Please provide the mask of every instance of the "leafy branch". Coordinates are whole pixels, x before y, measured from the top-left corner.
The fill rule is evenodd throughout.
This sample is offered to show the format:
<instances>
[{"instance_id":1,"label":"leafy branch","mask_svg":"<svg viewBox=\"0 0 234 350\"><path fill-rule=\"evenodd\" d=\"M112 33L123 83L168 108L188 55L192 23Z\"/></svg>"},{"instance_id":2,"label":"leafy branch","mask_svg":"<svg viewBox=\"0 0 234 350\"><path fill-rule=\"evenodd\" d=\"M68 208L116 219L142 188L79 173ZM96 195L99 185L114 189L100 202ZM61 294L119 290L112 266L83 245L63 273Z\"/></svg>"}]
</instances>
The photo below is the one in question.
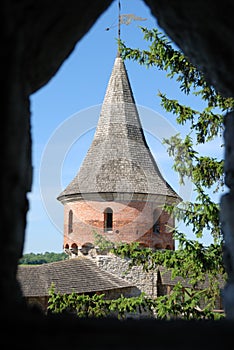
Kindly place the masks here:
<instances>
[{"instance_id":1,"label":"leafy branch","mask_svg":"<svg viewBox=\"0 0 234 350\"><path fill-rule=\"evenodd\" d=\"M196 318L215 318L222 317L222 315L218 315L214 312L210 310L210 306L206 306L203 310L198 306L201 298L197 297L203 293L200 291L188 293L188 289L184 289L180 282L178 282L169 296L162 296L155 299L147 297L144 293L134 297L127 298L122 295L115 299L106 299L104 294L94 294L90 296L85 294L79 295L74 292L68 295L55 292L55 287L52 283L49 293L49 301L48 310L53 313L72 313L81 318L94 318L115 317L121 320L123 320L130 316L134 315L138 316L143 313L149 317L154 317L166 319L177 317L188 319Z\"/></svg>"},{"instance_id":2,"label":"leafy branch","mask_svg":"<svg viewBox=\"0 0 234 350\"><path fill-rule=\"evenodd\" d=\"M124 42L120 42L120 48L123 59L131 59L139 62L138 63L147 67L156 67L167 72L167 77L172 78L176 77L176 81L180 83L180 89L186 94L192 92L196 95L198 95L205 101L207 101L209 107L215 108L216 107L224 111L233 109L234 105L234 98L225 98L216 92L214 88L207 83L204 76L187 58L181 51L173 48L171 43L168 38L157 29L150 30L144 27L140 27L144 35L144 39L150 43L149 50L132 49L132 48L126 46ZM193 91L198 88L198 91Z\"/></svg>"},{"instance_id":3,"label":"leafy branch","mask_svg":"<svg viewBox=\"0 0 234 350\"><path fill-rule=\"evenodd\" d=\"M74 292L70 294L62 294L58 292L55 292L55 285L52 284L49 292L48 309L53 313L75 313L78 317L87 318L93 317L97 318L101 318L109 316L116 317L119 319L124 319L130 314L140 314L143 312L147 312L148 316L153 316L153 311L154 303L153 299L149 298L143 293L138 296L127 298L122 295L115 299L106 299L104 294L96 294L91 295L85 294L78 294Z\"/></svg>"}]
</instances>

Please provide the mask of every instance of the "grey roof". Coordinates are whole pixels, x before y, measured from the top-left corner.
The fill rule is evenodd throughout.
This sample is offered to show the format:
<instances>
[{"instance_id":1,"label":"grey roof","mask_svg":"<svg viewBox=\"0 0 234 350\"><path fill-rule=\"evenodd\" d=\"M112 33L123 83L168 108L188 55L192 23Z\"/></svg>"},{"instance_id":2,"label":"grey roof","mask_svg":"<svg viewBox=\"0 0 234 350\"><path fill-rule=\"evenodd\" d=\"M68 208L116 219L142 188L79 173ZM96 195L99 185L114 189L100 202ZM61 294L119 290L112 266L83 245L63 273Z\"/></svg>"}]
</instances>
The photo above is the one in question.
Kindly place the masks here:
<instances>
[{"instance_id":1,"label":"grey roof","mask_svg":"<svg viewBox=\"0 0 234 350\"><path fill-rule=\"evenodd\" d=\"M81 166L76 176L60 195L57 198L62 201L75 196L99 193L99 194L108 193L135 193L168 196L172 197L174 201L178 203L181 199L177 194L163 178L147 144L143 131L126 70L123 60L118 56L115 61L111 76L109 81L93 141Z\"/></svg>"},{"instance_id":2,"label":"grey roof","mask_svg":"<svg viewBox=\"0 0 234 350\"><path fill-rule=\"evenodd\" d=\"M179 276L174 276L176 277L172 278L172 271L162 266L159 266L158 269L159 273L160 271L161 284L163 285L170 286L168 285L173 286L177 284L180 281L184 288L185 286L186 288L191 287L191 284L188 279L185 279Z\"/></svg>"},{"instance_id":3,"label":"grey roof","mask_svg":"<svg viewBox=\"0 0 234 350\"><path fill-rule=\"evenodd\" d=\"M163 266L158 266L158 272L160 272L160 276L161 282L162 285L173 286L177 284L179 282L186 288L191 288L192 284L191 286L190 280L189 278L185 278L178 276L172 277L172 270L168 269ZM197 289L201 289L206 288L209 286L209 280L207 275L205 281L197 283ZM218 278L220 288L223 288L225 284L225 280L222 275L219 275Z\"/></svg>"},{"instance_id":4,"label":"grey roof","mask_svg":"<svg viewBox=\"0 0 234 350\"><path fill-rule=\"evenodd\" d=\"M18 265L17 278L20 284L22 292L25 297L48 296L48 290L50 289L52 282L55 284L56 291L65 294L71 294L73 291L79 294L125 288L131 287L132 285L124 280L112 274L100 269L91 259L85 258L72 258L72 259L51 263L34 266L30 265L24 266Z\"/></svg>"}]
</instances>

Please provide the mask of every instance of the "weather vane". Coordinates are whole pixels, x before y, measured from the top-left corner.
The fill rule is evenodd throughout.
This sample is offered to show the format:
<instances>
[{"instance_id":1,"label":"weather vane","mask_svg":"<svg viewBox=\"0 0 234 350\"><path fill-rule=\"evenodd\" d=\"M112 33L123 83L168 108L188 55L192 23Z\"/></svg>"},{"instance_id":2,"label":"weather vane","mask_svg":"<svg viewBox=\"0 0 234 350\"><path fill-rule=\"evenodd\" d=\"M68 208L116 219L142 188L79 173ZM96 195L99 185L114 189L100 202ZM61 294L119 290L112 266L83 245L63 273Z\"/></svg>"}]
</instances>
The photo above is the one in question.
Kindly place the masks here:
<instances>
[{"instance_id":1,"label":"weather vane","mask_svg":"<svg viewBox=\"0 0 234 350\"><path fill-rule=\"evenodd\" d=\"M121 34L121 25L123 24L128 25L132 23L132 21L144 21L147 19L142 17L136 16L133 14L121 14L121 4L120 0L118 2L118 24L116 25L114 24L109 27L106 28L106 31L108 31L113 28L117 26L118 26L118 46L119 46Z\"/></svg>"}]
</instances>

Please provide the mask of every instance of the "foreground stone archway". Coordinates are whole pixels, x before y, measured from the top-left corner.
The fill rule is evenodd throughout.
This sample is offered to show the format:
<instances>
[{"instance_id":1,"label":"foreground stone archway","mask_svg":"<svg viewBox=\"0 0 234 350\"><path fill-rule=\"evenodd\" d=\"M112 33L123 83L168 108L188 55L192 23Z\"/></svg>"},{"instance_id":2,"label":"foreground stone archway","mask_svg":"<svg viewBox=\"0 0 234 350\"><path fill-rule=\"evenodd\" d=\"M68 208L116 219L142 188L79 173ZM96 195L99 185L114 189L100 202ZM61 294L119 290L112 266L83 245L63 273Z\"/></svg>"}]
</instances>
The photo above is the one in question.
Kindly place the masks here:
<instances>
[{"instance_id":1,"label":"foreground stone archway","mask_svg":"<svg viewBox=\"0 0 234 350\"><path fill-rule=\"evenodd\" d=\"M2 87L1 116L2 129L1 146L2 155L1 188L2 208L1 225L1 236L2 242L0 258L0 284L1 308L9 313L11 311L17 314L17 306L21 301L20 292L16 282L16 272L18 260L22 253L26 220L26 214L28 209L27 194L31 189L32 168L31 163L30 108L29 99L30 95L46 84L53 76L71 52L77 43L113 1L105 0L94 2L90 0L80 1L74 0L44 1L24 0L19 2L15 0L3 0L1 4L2 18L1 41L2 45L1 56L2 70L1 75ZM225 96L234 96L234 53L233 38L234 34L233 17L234 3L230 0L219 2L197 0L196 2L185 0L145 0L159 24L184 52L204 73L209 81ZM225 171L226 183L230 190L229 194L225 195L222 200L222 217L224 236L227 243L225 256L229 280L225 295L227 314L230 319L234 319L234 237L232 220L234 203L233 191L234 181L234 139L232 135L234 117L231 113L226 119L225 130L226 143L225 160ZM177 334L173 348L180 345L185 348L187 342L181 342ZM231 334L231 328L225 323L225 334ZM207 327L206 333L202 332L205 340L211 330ZM126 336L126 331L120 326L115 327ZM178 328L185 325L178 323ZM131 324L128 329L131 334ZM92 324L96 328L95 320ZM87 332L83 325L83 332ZM10 325L7 321L5 327Z\"/></svg>"}]
</instances>

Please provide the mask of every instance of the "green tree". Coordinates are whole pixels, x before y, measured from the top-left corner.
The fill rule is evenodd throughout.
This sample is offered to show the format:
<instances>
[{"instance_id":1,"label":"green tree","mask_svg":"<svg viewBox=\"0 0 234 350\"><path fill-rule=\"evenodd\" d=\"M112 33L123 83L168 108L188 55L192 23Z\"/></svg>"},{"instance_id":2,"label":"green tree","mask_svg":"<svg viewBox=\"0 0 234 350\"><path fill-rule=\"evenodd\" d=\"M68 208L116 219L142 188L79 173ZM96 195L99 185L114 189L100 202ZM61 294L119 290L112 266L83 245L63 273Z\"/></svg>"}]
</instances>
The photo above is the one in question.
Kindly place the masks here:
<instances>
[{"instance_id":1,"label":"green tree","mask_svg":"<svg viewBox=\"0 0 234 350\"><path fill-rule=\"evenodd\" d=\"M181 183L183 183L186 177L190 178L194 186L195 199L176 207L166 205L165 209L192 230L195 236L195 240L188 240L185 234L175 229L175 237L178 241L178 249L174 252L154 252L124 245L118 247L114 250L116 254L131 257L134 264L143 264L147 269L154 268L157 264L161 264L172 270L172 276L183 276L190 279L194 292L188 308L188 298L185 303L191 317L193 309L195 318L197 315L197 309L194 304L199 304L199 300L206 301L204 309L207 315L214 316L211 312L214 306L216 297L219 293L220 278L226 280L226 275L222 258L222 251L223 239L219 219L219 203L214 201L213 193L222 191L224 184L223 159L219 159L197 151L197 146L201 146L222 137L224 115L234 107L234 98L223 98L205 79L204 75L184 56L182 52L174 48L167 37L156 29L149 30L141 27L145 39L149 45L147 50L143 50L127 47L125 43L119 42L122 58L133 60L149 68L164 70L168 78L176 80L182 93L188 95L192 94L202 101L204 106L203 110L196 109L182 104L176 99L168 98L164 92L158 92L158 96L161 100L161 104L165 111L174 115L178 124L189 128L189 132L184 139L178 134L169 139L164 140L169 154L174 158L174 168L179 174ZM164 297L160 317L168 317L168 309L173 314L173 305L178 306L179 285L169 297ZM206 247L199 243L198 238L202 238L207 230L213 238L213 243ZM209 284L202 293L194 291L198 283L204 283L205 279ZM186 313L185 306L174 311L174 315L184 317Z\"/></svg>"},{"instance_id":2,"label":"green tree","mask_svg":"<svg viewBox=\"0 0 234 350\"><path fill-rule=\"evenodd\" d=\"M56 287L53 283L49 290L48 310L53 313L62 313L66 312L71 313L75 313L78 317L87 318L91 317L100 318L111 316L120 319L124 319L131 314L140 314L143 312L147 312L148 317L153 315L153 310L155 307L155 301L147 297L143 292L138 296L128 298L121 295L115 299L107 299L104 294L98 294L94 293L93 295L83 294L78 294L74 292L70 294L62 294L55 291Z\"/></svg>"},{"instance_id":3,"label":"green tree","mask_svg":"<svg viewBox=\"0 0 234 350\"><path fill-rule=\"evenodd\" d=\"M19 264L22 265L36 265L53 262L67 259L69 257L64 253L47 252L43 253L32 253L24 254L22 258L19 260Z\"/></svg>"}]
</instances>

